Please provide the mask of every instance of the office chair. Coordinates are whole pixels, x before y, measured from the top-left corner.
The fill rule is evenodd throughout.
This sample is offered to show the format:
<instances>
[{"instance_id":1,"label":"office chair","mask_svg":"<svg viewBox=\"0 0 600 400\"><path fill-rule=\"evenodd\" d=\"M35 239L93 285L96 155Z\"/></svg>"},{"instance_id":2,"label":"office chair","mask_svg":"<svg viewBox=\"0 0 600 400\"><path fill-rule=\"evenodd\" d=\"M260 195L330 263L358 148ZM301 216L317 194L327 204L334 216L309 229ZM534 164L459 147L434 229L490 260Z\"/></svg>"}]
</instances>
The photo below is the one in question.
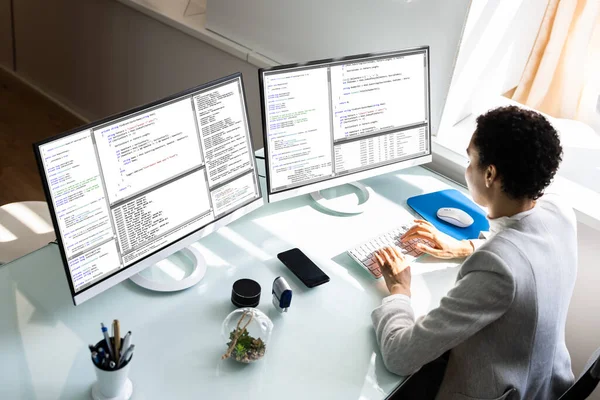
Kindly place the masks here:
<instances>
[{"instance_id":1,"label":"office chair","mask_svg":"<svg viewBox=\"0 0 600 400\"><path fill-rule=\"evenodd\" d=\"M558 400L580 400L587 399L590 394L594 391L600 380L600 348L598 348L588 360L584 368L582 373L577 380Z\"/></svg>"}]
</instances>

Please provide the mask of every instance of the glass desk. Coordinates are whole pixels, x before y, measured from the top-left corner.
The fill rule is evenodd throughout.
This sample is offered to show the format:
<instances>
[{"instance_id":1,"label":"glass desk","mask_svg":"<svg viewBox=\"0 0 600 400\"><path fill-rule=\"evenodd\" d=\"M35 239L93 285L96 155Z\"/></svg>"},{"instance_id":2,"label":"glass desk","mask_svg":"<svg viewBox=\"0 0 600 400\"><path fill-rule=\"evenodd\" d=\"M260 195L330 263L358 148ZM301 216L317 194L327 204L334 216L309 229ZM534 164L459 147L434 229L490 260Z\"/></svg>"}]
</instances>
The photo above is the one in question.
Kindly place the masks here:
<instances>
[{"instance_id":1,"label":"glass desk","mask_svg":"<svg viewBox=\"0 0 600 400\"><path fill-rule=\"evenodd\" d=\"M405 199L416 194L454 187L466 193L464 189L419 166L362 181L373 191L367 208L361 215L340 217L321 213L307 195L263 207L194 244L207 260L208 270L202 281L190 289L173 293L150 292L127 280L79 306L73 306L58 248L52 244L0 267L0 399L89 399L91 386L96 381L88 345L101 339L100 323L119 319L123 331L131 330L136 349L129 376L134 386L133 399L183 399L194 398L217 399L383 399L402 382L403 378L388 372L382 363L369 314L388 293L383 280L375 280L344 252L352 246L395 227L400 219L409 215ZM221 323L234 308L230 300L232 283L241 278L252 278L261 284L262 292L259 308L272 319L274 327L265 358L255 364L245 365L219 358L227 349L221 337ZM457 272L457 262L444 262L425 257L413 265L412 293L415 312L420 316L435 307L453 285ZM300 248L331 277L331 282L312 289L306 288L276 257L277 253L294 247ZM284 276L294 291L289 313L279 314L271 303L271 283L278 276ZM180 262L175 254L167 262Z\"/></svg>"}]
</instances>

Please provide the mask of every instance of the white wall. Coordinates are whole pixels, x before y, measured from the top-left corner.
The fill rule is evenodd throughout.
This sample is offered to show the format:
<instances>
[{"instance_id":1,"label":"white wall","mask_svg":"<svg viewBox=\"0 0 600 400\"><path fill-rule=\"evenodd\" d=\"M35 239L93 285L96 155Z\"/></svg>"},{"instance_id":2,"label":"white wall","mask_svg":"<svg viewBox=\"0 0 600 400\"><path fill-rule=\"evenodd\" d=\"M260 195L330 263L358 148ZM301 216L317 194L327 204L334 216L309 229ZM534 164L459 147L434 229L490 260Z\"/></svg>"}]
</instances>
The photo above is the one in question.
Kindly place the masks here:
<instances>
[{"instance_id":1,"label":"white wall","mask_svg":"<svg viewBox=\"0 0 600 400\"><path fill-rule=\"evenodd\" d=\"M360 0L315 0L293 1L269 0L209 0L207 5L206 28L282 64L340 57L351 55L395 50L426 45L430 46L430 77L431 131L437 134L463 29L471 0L402 0L380 0L376 2Z\"/></svg>"},{"instance_id":2,"label":"white wall","mask_svg":"<svg viewBox=\"0 0 600 400\"><path fill-rule=\"evenodd\" d=\"M600 232L583 224L578 223L578 255L579 259L577 279L568 315L566 336L567 346L571 355L573 372L578 376L587 360L600 345ZM599 387L589 399L600 400L600 388Z\"/></svg>"},{"instance_id":3,"label":"white wall","mask_svg":"<svg viewBox=\"0 0 600 400\"><path fill-rule=\"evenodd\" d=\"M235 72L242 72L247 93L249 115L255 147L262 148L262 135L257 70L254 66L113 0L32 0L15 2L15 17L18 74L89 120L95 120L122 111Z\"/></svg>"},{"instance_id":4,"label":"white wall","mask_svg":"<svg viewBox=\"0 0 600 400\"><path fill-rule=\"evenodd\" d=\"M444 129L451 126L482 106L486 105L490 99L500 95L515 87L519 82L540 27L548 1L544 0L474 0L469 13L441 123L440 135L443 135Z\"/></svg>"},{"instance_id":5,"label":"white wall","mask_svg":"<svg viewBox=\"0 0 600 400\"><path fill-rule=\"evenodd\" d=\"M11 13L10 0L0 0L0 65L8 69L13 69L13 59L12 36Z\"/></svg>"}]
</instances>

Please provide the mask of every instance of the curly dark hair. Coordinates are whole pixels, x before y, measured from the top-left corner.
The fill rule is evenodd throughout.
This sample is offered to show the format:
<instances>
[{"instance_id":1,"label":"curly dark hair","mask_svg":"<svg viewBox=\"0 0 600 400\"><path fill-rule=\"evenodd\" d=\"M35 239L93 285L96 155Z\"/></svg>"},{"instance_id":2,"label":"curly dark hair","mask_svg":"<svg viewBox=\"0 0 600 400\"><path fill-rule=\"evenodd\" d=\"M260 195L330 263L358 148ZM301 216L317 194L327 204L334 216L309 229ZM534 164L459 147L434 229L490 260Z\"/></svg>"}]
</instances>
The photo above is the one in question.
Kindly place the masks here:
<instances>
[{"instance_id":1,"label":"curly dark hair","mask_svg":"<svg viewBox=\"0 0 600 400\"><path fill-rule=\"evenodd\" d=\"M494 109L482 115L477 118L477 127L473 138L473 142L479 155L479 168L486 168L490 165L494 165L502 182L502 189L510 197L516 199L530 198L534 200L542 196L544 190L551 182L562 160L563 152L557 132L545 117L536 112L527 110L514 106L507 106Z\"/></svg>"}]
</instances>

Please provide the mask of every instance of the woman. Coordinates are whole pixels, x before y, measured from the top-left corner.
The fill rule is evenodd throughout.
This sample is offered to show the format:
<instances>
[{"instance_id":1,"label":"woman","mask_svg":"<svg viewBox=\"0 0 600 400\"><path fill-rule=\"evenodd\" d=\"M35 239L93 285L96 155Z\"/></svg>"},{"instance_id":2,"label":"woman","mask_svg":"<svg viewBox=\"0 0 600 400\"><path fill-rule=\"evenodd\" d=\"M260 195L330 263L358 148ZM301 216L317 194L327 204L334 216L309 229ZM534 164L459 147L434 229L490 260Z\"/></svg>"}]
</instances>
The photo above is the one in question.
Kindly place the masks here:
<instances>
[{"instance_id":1,"label":"woman","mask_svg":"<svg viewBox=\"0 0 600 400\"><path fill-rule=\"evenodd\" d=\"M484 241L459 241L442 234L427 222L419 220L400 240L427 239L432 246L422 245L421 250L439 258L468 257L461 266L455 285L441 301L440 306L416 321L410 303L411 269L396 248L384 248L376 254L390 294L371 315L385 365L391 372L407 376L446 353L448 363L435 399L557 399L573 382L570 359L565 343L565 322L575 280L577 260L576 225L573 211L549 195L541 196L554 176L561 160L562 150L557 133L547 120L537 113L512 106L493 110L477 118L477 126L467 150L470 162L465 175L469 190L475 202L487 208L491 235Z\"/></svg>"}]
</instances>

